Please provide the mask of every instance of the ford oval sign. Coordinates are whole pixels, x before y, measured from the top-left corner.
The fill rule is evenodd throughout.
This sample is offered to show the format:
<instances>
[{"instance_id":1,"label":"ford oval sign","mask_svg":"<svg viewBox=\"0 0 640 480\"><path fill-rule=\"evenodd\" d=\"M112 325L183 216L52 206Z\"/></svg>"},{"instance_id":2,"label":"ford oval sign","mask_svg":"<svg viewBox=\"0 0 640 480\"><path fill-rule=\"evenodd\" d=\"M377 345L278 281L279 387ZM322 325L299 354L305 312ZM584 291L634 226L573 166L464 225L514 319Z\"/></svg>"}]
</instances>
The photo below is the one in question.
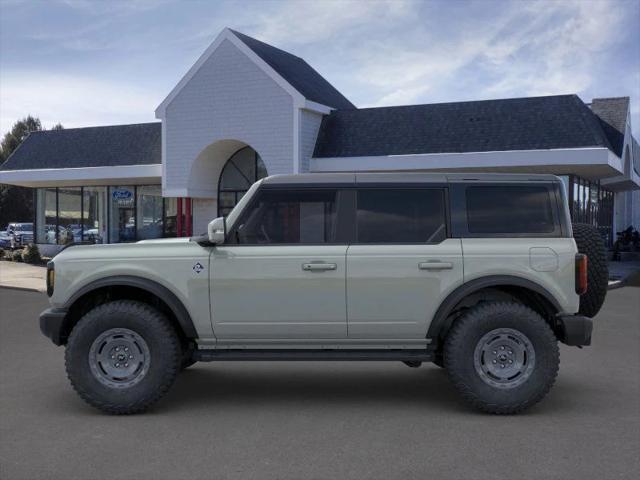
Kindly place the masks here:
<instances>
[{"instance_id":1,"label":"ford oval sign","mask_svg":"<svg viewBox=\"0 0 640 480\"><path fill-rule=\"evenodd\" d=\"M133 195L131 191L129 190L121 189L117 189L112 191L112 198L116 200L126 200L131 199Z\"/></svg>"}]
</instances>

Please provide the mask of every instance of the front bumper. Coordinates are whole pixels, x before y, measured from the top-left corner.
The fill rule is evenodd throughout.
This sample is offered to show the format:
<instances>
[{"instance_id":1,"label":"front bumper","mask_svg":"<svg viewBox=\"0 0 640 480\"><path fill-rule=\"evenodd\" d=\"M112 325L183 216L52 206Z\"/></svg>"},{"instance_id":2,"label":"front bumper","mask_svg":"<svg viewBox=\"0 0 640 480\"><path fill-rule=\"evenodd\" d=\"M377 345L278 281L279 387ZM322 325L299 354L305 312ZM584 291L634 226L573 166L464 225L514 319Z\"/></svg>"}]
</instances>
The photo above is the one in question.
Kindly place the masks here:
<instances>
[{"instance_id":1,"label":"front bumper","mask_svg":"<svg viewBox=\"0 0 640 480\"><path fill-rule=\"evenodd\" d=\"M67 340L63 336L63 328L68 309L58 308L49 308L41 313L39 319L41 332L47 337L56 345L61 345Z\"/></svg>"},{"instance_id":2,"label":"front bumper","mask_svg":"<svg viewBox=\"0 0 640 480\"><path fill-rule=\"evenodd\" d=\"M560 341L570 346L586 346L591 345L591 340L593 325L592 319L584 316L576 315L561 315L557 317L560 332Z\"/></svg>"}]
</instances>

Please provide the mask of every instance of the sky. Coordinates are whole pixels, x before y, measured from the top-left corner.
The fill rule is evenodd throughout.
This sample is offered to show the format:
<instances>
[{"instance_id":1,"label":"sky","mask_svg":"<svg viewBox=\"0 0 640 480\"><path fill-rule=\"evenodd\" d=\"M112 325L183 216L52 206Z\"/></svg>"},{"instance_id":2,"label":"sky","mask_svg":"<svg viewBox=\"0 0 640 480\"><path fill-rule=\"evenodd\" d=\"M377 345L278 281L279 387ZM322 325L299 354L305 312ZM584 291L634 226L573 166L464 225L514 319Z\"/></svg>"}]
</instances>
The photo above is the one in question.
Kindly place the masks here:
<instances>
[{"instance_id":1,"label":"sky","mask_svg":"<svg viewBox=\"0 0 640 480\"><path fill-rule=\"evenodd\" d=\"M189 0L30 0L0 0L0 134L8 130L15 121L29 114L40 117L46 129L60 121L66 128L154 121L154 110L224 27L230 27L302 57L358 107L398 105L576 93L587 103L594 97L631 96L633 134L640 139L640 0L492 1L429 1L397 0L363 1L304 0L261 1Z\"/></svg>"}]
</instances>

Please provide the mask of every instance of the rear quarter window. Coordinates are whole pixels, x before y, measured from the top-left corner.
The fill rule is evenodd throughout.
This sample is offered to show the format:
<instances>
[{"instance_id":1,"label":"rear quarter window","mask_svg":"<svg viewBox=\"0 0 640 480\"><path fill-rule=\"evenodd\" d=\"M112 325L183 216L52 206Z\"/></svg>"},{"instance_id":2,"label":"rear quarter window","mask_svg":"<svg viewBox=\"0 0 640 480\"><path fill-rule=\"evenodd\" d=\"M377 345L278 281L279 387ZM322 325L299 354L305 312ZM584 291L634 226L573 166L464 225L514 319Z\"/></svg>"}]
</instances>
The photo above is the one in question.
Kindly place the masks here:
<instances>
[{"instance_id":1,"label":"rear quarter window","mask_svg":"<svg viewBox=\"0 0 640 480\"><path fill-rule=\"evenodd\" d=\"M550 191L546 186L474 186L466 188L466 206L468 230L470 234L553 234L556 230L556 223L554 217Z\"/></svg>"}]
</instances>

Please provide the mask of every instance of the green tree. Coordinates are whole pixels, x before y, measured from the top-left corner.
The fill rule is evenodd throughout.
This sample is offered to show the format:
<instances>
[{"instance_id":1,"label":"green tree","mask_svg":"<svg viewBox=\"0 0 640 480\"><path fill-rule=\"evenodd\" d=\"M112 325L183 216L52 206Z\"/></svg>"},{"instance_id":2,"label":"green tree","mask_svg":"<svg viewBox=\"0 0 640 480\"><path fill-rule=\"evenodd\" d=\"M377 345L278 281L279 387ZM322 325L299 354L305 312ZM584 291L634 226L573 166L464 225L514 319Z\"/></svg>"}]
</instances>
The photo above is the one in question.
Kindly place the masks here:
<instances>
[{"instance_id":1,"label":"green tree","mask_svg":"<svg viewBox=\"0 0 640 480\"><path fill-rule=\"evenodd\" d=\"M29 222L33 220L33 190L29 188L0 184L0 228L4 229L8 223L12 221L21 222ZM31 132L42 130L42 125L40 120L36 117L30 115L18 121L12 126L11 130L4 135L0 144L0 164L5 162ZM63 129L62 125L58 123L53 129L58 130Z\"/></svg>"}]
</instances>

